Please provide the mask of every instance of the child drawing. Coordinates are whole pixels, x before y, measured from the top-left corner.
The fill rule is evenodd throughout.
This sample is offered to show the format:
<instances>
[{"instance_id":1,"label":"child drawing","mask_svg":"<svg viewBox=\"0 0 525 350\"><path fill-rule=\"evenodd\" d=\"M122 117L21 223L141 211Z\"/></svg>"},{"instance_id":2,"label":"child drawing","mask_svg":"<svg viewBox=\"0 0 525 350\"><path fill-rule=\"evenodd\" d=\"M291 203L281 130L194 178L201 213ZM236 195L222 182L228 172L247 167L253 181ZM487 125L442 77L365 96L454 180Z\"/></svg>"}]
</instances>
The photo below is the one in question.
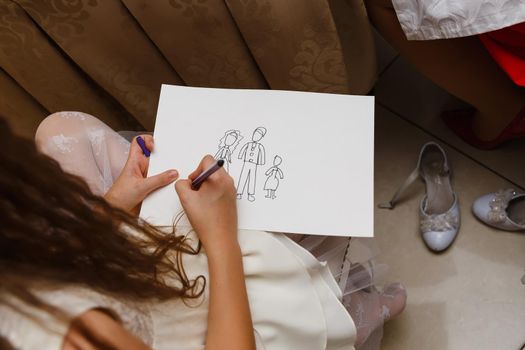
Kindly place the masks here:
<instances>
[{"instance_id":1,"label":"child drawing","mask_svg":"<svg viewBox=\"0 0 525 350\"><path fill-rule=\"evenodd\" d=\"M264 174L268 176L263 189L267 191L265 198L269 198L274 199L276 198L275 193L279 185L280 179L284 179L283 173L279 166L282 162L282 158L276 154L273 161L273 166L268 169Z\"/></svg>"},{"instance_id":2,"label":"child drawing","mask_svg":"<svg viewBox=\"0 0 525 350\"><path fill-rule=\"evenodd\" d=\"M225 132L224 136L220 139L219 144L219 149L214 157L217 160L224 160L224 167L227 172L229 172L229 164L231 164L231 157L234 151L240 142L244 138L241 135L239 130L233 130L233 129Z\"/></svg>"}]
</instances>

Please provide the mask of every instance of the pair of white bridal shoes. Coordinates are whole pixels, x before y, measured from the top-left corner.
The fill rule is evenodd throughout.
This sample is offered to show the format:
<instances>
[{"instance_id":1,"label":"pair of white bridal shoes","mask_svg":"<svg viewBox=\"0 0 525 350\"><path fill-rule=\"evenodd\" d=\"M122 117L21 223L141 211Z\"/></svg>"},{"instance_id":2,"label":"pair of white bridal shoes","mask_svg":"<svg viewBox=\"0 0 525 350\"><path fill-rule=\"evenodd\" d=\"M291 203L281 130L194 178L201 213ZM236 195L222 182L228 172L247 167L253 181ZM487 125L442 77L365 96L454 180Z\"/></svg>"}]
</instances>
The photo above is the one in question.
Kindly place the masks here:
<instances>
[{"instance_id":1,"label":"pair of white bridal shoes","mask_svg":"<svg viewBox=\"0 0 525 350\"><path fill-rule=\"evenodd\" d=\"M472 210L475 216L481 221L488 225L501 230L510 231L525 231L525 193L520 193L512 189L507 189L496 192L487 194L477 199L472 206Z\"/></svg>"},{"instance_id":2,"label":"pair of white bridal shoes","mask_svg":"<svg viewBox=\"0 0 525 350\"><path fill-rule=\"evenodd\" d=\"M457 195L452 188L451 181L451 173L446 154L441 146L434 142L427 142L421 149L418 162L416 168L394 195L390 202L380 204L379 208L393 209L402 193L417 179L421 178L425 184L426 188L426 193L421 202L419 211L420 221L420 231L425 244L432 250L438 252L445 250L451 245L458 233L460 225L460 213Z\"/></svg>"}]
</instances>

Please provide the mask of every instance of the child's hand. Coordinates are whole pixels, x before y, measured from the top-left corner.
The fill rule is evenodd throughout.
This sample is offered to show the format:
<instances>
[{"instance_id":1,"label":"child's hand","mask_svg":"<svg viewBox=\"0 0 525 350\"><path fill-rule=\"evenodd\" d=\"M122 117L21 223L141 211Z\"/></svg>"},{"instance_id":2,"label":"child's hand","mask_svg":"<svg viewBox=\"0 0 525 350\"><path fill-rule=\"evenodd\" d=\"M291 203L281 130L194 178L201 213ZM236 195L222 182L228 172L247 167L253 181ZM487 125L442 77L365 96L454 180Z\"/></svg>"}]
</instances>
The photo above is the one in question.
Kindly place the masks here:
<instances>
[{"instance_id":1,"label":"child's hand","mask_svg":"<svg viewBox=\"0 0 525 350\"><path fill-rule=\"evenodd\" d=\"M133 214L138 215L141 203L148 194L159 188L169 184L178 178L178 174L176 170L169 170L151 177L146 177L149 164L149 158L145 157L138 143L134 140L131 142L129 155L126 163L121 173L104 197L111 205L120 208ZM145 142L146 147L151 151L153 150L153 137L149 135L141 135Z\"/></svg>"},{"instance_id":2,"label":"child's hand","mask_svg":"<svg viewBox=\"0 0 525 350\"><path fill-rule=\"evenodd\" d=\"M233 180L224 169L220 169L214 173L204 181L198 190L191 189L191 182L205 170L214 164L215 160L210 154L203 158L198 167L194 172L190 174L187 180L180 180L176 182L175 187L180 199L182 205L192 226L198 235L208 254L219 249L228 249L237 243L237 224L236 193Z\"/></svg>"}]
</instances>

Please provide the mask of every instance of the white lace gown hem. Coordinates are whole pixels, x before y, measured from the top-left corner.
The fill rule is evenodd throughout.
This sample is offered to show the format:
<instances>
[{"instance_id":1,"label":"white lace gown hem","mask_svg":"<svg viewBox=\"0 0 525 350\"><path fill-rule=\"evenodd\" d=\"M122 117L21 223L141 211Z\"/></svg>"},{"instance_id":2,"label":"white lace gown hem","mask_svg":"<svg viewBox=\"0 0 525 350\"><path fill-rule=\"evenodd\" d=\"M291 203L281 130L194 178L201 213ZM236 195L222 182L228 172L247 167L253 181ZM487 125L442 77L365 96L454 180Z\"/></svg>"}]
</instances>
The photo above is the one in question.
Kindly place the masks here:
<instances>
[{"instance_id":1,"label":"white lace gown hem","mask_svg":"<svg viewBox=\"0 0 525 350\"><path fill-rule=\"evenodd\" d=\"M391 0L402 28L408 40L428 40L456 38L480 34L504 28L525 21L525 1L507 0L465 0L461 1L453 0Z\"/></svg>"}]
</instances>

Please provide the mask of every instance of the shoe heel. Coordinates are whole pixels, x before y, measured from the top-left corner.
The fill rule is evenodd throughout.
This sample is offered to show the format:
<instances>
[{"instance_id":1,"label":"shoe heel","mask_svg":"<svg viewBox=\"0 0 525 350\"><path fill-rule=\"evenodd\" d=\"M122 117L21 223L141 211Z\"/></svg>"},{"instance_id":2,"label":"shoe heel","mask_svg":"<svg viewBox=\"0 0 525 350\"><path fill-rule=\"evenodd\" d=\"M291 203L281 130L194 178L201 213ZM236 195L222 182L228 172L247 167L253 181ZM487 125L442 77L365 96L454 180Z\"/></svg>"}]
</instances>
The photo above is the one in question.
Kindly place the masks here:
<instances>
[{"instance_id":1,"label":"shoe heel","mask_svg":"<svg viewBox=\"0 0 525 350\"><path fill-rule=\"evenodd\" d=\"M419 161L418 164L416 168L412 172L394 194L391 200L387 202L385 202L378 204L378 208L383 209L390 209L390 210L394 209L396 204L397 204L399 197L409 188L412 183L420 177L419 168Z\"/></svg>"}]
</instances>

